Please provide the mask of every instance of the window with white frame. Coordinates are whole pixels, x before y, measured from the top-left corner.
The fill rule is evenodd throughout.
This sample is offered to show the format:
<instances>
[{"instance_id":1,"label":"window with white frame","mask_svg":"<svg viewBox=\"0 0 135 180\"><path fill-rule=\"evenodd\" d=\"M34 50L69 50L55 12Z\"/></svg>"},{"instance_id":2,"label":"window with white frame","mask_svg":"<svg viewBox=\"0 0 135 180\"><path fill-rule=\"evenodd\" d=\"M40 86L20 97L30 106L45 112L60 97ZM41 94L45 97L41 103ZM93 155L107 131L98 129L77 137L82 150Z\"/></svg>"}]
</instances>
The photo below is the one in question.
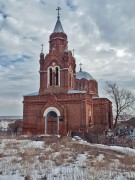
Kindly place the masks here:
<instances>
[{"instance_id":1,"label":"window with white frame","mask_svg":"<svg viewBox=\"0 0 135 180\"><path fill-rule=\"evenodd\" d=\"M50 66L48 69L48 79L47 77L48 81L47 83L48 85L49 86L53 86L51 85L60 86L60 67L59 66L55 66L55 67ZM54 80L55 78L55 82L53 82Z\"/></svg>"}]
</instances>

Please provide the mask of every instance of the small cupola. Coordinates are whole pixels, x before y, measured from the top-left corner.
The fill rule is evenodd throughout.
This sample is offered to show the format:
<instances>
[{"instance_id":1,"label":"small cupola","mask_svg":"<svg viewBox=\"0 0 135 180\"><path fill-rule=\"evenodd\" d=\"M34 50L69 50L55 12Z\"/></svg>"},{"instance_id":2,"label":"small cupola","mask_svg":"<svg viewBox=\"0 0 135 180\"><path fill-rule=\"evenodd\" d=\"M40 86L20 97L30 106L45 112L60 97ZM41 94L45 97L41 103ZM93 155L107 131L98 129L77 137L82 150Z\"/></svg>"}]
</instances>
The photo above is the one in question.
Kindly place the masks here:
<instances>
[{"instance_id":1,"label":"small cupola","mask_svg":"<svg viewBox=\"0 0 135 180\"><path fill-rule=\"evenodd\" d=\"M67 36L64 31L60 20L60 12L61 8L59 6L56 10L58 11L57 21L53 32L50 36L50 51L54 49L55 49L60 52L63 52L64 54L64 50L67 49L68 49L67 44Z\"/></svg>"}]
</instances>

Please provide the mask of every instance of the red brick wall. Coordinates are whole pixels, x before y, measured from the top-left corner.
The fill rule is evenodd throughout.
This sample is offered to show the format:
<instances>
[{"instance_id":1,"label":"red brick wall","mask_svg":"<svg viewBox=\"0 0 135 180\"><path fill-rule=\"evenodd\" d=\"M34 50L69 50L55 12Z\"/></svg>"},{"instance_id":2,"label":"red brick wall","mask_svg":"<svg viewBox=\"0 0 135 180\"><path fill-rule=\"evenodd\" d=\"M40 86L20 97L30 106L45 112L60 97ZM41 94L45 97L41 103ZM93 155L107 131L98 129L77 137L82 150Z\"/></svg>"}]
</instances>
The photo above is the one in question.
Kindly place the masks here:
<instances>
[{"instance_id":1,"label":"red brick wall","mask_svg":"<svg viewBox=\"0 0 135 180\"><path fill-rule=\"evenodd\" d=\"M51 95L47 94L49 95L39 96L33 96L25 97L24 100L24 132L28 131L32 133L35 132L40 133L44 133L45 131L45 118L43 117L43 113L47 107L52 107L50 106L56 107L61 113L61 115L60 120L62 117L64 121L60 121L60 132L62 132L65 130L64 129L73 131L78 130L78 132L83 125L84 128L84 125L88 125L88 119L87 110L90 105L86 103L86 95L84 94L70 94L55 96L56 98L56 102L52 99L50 102L51 96ZM64 107L66 110L66 118L64 115ZM67 118L67 124L65 127L65 121Z\"/></svg>"},{"instance_id":2,"label":"red brick wall","mask_svg":"<svg viewBox=\"0 0 135 180\"><path fill-rule=\"evenodd\" d=\"M104 98L96 98L94 99L93 100L93 112L94 124L101 124L106 127L112 128L113 119L112 118L112 105L110 101L108 99Z\"/></svg>"},{"instance_id":3,"label":"red brick wall","mask_svg":"<svg viewBox=\"0 0 135 180\"><path fill-rule=\"evenodd\" d=\"M77 79L76 78L75 84L76 82L75 87L76 89L81 91L85 90L88 94L93 94L93 96L98 96L98 84L96 80L89 80L89 81L86 79L79 79L81 80Z\"/></svg>"},{"instance_id":4,"label":"red brick wall","mask_svg":"<svg viewBox=\"0 0 135 180\"><path fill-rule=\"evenodd\" d=\"M49 40L50 46L49 53L44 57L43 53L40 54L40 80L39 95L35 96L25 96L24 99L23 127L24 134L25 133L29 132L34 133L45 133L45 118L43 115L44 111L49 107L54 107L58 109L61 114L59 124L59 133L65 135L69 131L77 131L81 130L86 131L88 128L90 122L96 125L100 124L104 126L112 126L112 106L110 101L104 98L96 99L91 100L93 96L98 97L98 85L96 80L91 80L89 81L85 79L77 80L76 77L76 64L75 59L72 54L72 52L67 50L68 46L67 35L64 33L52 33L50 36L50 42ZM47 81L48 79L48 75L47 71L50 66L53 68L59 66L60 70L60 86L56 86L54 82L56 76L54 68L53 70L53 85L49 86ZM86 94L67 94L69 89L86 90ZM91 115L90 118L88 112L91 108ZM79 85L77 84L85 84L85 86ZM72 87L71 84L71 79L72 81Z\"/></svg>"},{"instance_id":5,"label":"red brick wall","mask_svg":"<svg viewBox=\"0 0 135 180\"><path fill-rule=\"evenodd\" d=\"M75 89L75 74L76 63L74 58L72 55L71 51L67 51L65 52L66 47L67 49L67 38L66 34L62 33L52 33L50 37L50 47L49 54L47 54L44 58L44 56L43 52L40 56L40 88L39 90L40 94L51 93L67 93L68 90L72 88L73 89ZM60 68L60 86L59 88L55 87L54 80L53 82L53 86L49 87L47 82L47 73L48 67L53 66L53 63L55 63L55 66L59 66ZM70 88L69 75L71 74L70 70L72 69L72 73L73 77L72 79L73 83L72 82L73 86L71 87ZM53 80L55 76L55 72L53 72Z\"/></svg>"}]
</instances>

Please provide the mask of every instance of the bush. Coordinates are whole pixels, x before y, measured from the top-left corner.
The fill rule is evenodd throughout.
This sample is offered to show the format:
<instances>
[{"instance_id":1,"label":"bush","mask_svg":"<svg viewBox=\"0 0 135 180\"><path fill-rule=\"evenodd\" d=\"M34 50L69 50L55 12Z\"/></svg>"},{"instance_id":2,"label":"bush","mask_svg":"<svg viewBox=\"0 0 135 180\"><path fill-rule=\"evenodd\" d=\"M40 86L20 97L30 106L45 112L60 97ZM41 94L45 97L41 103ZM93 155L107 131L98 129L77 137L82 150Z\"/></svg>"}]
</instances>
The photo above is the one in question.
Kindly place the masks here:
<instances>
[{"instance_id":1,"label":"bush","mask_svg":"<svg viewBox=\"0 0 135 180\"><path fill-rule=\"evenodd\" d=\"M17 134L17 133L20 127L21 129L22 125L22 120L16 120L15 122L8 125L8 127L13 133Z\"/></svg>"}]
</instances>

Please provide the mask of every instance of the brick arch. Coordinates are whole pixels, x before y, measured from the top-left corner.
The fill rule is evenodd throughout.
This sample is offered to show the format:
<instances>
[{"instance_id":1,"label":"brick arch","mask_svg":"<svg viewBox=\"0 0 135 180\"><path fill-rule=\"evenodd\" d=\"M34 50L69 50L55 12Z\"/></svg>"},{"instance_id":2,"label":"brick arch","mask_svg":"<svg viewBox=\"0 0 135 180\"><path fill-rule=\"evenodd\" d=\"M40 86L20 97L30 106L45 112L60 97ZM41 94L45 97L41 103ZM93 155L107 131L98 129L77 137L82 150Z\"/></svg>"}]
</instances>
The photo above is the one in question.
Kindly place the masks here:
<instances>
[{"instance_id":1,"label":"brick arch","mask_svg":"<svg viewBox=\"0 0 135 180\"><path fill-rule=\"evenodd\" d=\"M58 102L57 101L57 97L53 94L48 94L47 98L47 102L45 106L42 107L41 112L41 116L44 117L44 113L46 109L48 109L52 107L56 109L58 109L60 116L64 116L64 106L63 106Z\"/></svg>"},{"instance_id":2,"label":"brick arch","mask_svg":"<svg viewBox=\"0 0 135 180\"><path fill-rule=\"evenodd\" d=\"M61 70L61 64L57 58L56 59L52 59L52 60L48 62L47 67L48 69L49 66L52 67L52 63L55 63L55 66L59 66Z\"/></svg>"},{"instance_id":3,"label":"brick arch","mask_svg":"<svg viewBox=\"0 0 135 180\"><path fill-rule=\"evenodd\" d=\"M61 115L59 110L55 107L51 106L53 107L49 107L45 110L43 115L45 119L45 134L59 134L59 119L60 115ZM51 113L55 113L56 115L56 117L49 117L50 112Z\"/></svg>"},{"instance_id":4,"label":"brick arch","mask_svg":"<svg viewBox=\"0 0 135 180\"><path fill-rule=\"evenodd\" d=\"M48 115L47 114L51 111L53 111L58 115L56 116L60 116L61 115L59 110L55 107L49 107L44 111L43 115L44 117Z\"/></svg>"}]
</instances>

